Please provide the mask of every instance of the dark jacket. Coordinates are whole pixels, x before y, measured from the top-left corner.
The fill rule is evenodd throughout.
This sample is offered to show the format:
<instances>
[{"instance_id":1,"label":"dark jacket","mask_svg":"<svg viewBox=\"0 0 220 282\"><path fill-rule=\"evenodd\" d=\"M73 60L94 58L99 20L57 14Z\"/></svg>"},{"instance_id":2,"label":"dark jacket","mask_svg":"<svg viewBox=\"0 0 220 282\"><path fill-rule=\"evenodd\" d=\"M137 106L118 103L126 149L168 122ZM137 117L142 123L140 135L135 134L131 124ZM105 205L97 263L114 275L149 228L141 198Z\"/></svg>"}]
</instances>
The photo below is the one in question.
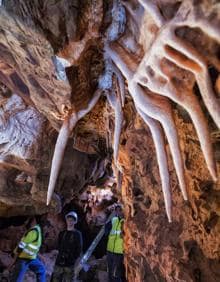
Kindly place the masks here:
<instances>
[{"instance_id":1,"label":"dark jacket","mask_svg":"<svg viewBox=\"0 0 220 282\"><path fill-rule=\"evenodd\" d=\"M81 232L77 230L72 231L68 231L67 230L60 232L58 242L58 250L59 252L56 261L56 265L63 266L73 266L76 260L80 255L82 251L82 247L83 245L82 240L82 236Z\"/></svg>"}]
</instances>

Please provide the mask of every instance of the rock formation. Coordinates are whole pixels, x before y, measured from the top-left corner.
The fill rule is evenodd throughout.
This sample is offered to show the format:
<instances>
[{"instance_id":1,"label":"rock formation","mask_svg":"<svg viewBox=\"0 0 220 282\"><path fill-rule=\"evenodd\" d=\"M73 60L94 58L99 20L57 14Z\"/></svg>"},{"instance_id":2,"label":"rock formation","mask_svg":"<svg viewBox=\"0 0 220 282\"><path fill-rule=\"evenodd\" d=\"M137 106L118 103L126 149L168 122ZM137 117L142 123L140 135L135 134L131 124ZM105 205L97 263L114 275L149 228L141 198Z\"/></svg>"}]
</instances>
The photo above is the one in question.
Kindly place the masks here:
<instances>
[{"instance_id":1,"label":"rock formation","mask_svg":"<svg viewBox=\"0 0 220 282\"><path fill-rule=\"evenodd\" d=\"M220 48L220 7L218 1L137 0L82 1L76 0L42 1L6 0L0 8L0 132L0 215L5 217L17 215L40 214L47 212L59 212L64 205L86 190L88 185L105 186L111 178L118 186L114 191L124 204L126 218L125 231L125 258L128 281L216 281L220 279L219 265L220 229L219 174L220 74L219 52Z\"/></svg>"}]
</instances>

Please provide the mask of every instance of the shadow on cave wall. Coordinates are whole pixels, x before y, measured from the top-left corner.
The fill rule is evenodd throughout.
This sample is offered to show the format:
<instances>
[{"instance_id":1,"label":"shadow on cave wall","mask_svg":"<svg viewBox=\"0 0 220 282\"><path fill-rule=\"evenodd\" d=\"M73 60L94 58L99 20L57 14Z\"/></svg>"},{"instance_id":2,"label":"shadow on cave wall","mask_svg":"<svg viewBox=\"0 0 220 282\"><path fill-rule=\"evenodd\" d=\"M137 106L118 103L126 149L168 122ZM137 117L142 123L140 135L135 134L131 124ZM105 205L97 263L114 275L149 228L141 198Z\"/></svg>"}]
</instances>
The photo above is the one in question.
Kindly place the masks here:
<instances>
[{"instance_id":1,"label":"shadow on cave wall","mask_svg":"<svg viewBox=\"0 0 220 282\"><path fill-rule=\"evenodd\" d=\"M189 274L192 280L192 281L197 282L216 281L220 281L220 263L218 259L210 259L207 257L205 255L202 251L198 244L195 240L184 241L184 246L188 254L188 258L187 262L180 262L180 263L185 270L185 272ZM181 278L184 279L184 277Z\"/></svg>"},{"instance_id":2,"label":"shadow on cave wall","mask_svg":"<svg viewBox=\"0 0 220 282\"><path fill-rule=\"evenodd\" d=\"M220 264L218 259L210 259L206 257L199 246L196 241L193 240L189 241L185 241L185 247L188 252L188 260L184 262L185 261L179 261L178 265L181 270L180 274L178 278L172 277L166 280L163 276L161 271L158 266L151 269L146 257L141 256L137 256L128 261L129 268L136 269L137 265L141 266L139 277L141 277L141 281L146 282L157 282L176 281L180 281L207 282L207 281L211 282L215 282L220 281Z\"/></svg>"}]
</instances>

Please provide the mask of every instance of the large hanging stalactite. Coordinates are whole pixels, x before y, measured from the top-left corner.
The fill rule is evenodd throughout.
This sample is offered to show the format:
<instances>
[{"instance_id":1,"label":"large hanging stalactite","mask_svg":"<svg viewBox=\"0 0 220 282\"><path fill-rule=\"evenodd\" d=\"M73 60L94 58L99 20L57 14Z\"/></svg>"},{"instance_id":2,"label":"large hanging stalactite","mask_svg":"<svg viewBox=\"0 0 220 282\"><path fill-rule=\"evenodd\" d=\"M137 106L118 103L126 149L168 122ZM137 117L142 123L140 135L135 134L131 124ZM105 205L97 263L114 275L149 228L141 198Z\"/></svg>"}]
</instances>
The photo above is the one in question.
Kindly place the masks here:
<instances>
[{"instance_id":1,"label":"large hanging stalactite","mask_svg":"<svg viewBox=\"0 0 220 282\"><path fill-rule=\"evenodd\" d=\"M172 117L171 109L169 110L169 101L158 97L157 100L157 94L169 98L184 107L188 112L195 126L206 161L208 167L214 181L217 181L216 165L214 160L212 146L207 123L198 101L192 89L193 85L191 82L191 89L186 84L182 86L181 93L173 82L175 76L169 64L164 65L164 58L171 62L176 66L193 73L200 89L201 94L206 105L216 124L220 122L219 111L219 102L216 98L211 87L211 82L205 61L199 53L192 47L188 43L181 40L175 35L175 29L180 26L199 27L206 33L210 34L215 40L219 41L220 36L216 28L216 23L211 27L209 32L205 27L206 19L205 15L200 13L200 16L195 17L195 13L196 7L189 1L182 3L172 20L165 22L156 5L152 2L148 2L140 1L147 12L151 11L151 15L160 29L150 47L139 64L133 55L116 43L106 47L106 51L128 81L128 88L136 106L142 117L147 122L149 117L159 121L162 125L169 143L171 152L182 192L185 199L187 199L182 159L179 148L177 135ZM163 176L163 190L168 191L167 182ZM158 165L165 171L166 162L163 162ZM168 207L169 197L165 199L166 207ZM144 92L140 85L146 87L148 90ZM167 211L169 220L171 220L170 212ZM162 112L166 107L166 113ZM169 195L165 191L163 195ZM159 148L156 146L159 155ZM131 71L131 63L133 66ZM158 143L156 138L155 142Z\"/></svg>"}]
</instances>

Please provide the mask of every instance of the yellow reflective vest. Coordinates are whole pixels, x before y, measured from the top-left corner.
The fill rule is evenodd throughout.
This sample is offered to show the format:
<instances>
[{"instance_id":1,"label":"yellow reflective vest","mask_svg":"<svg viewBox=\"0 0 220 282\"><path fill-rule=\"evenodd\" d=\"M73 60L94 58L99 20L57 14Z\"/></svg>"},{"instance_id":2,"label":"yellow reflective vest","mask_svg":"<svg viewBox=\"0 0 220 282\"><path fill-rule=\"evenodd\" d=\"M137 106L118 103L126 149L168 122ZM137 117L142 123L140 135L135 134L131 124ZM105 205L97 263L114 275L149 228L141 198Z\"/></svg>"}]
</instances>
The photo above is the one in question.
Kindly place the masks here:
<instances>
[{"instance_id":1,"label":"yellow reflective vest","mask_svg":"<svg viewBox=\"0 0 220 282\"><path fill-rule=\"evenodd\" d=\"M34 259L36 258L39 251L40 247L42 243L42 236L41 229L39 225L37 225L32 228L24 235L19 243L18 248L23 250L18 254L19 259L20 258L25 259Z\"/></svg>"},{"instance_id":2,"label":"yellow reflective vest","mask_svg":"<svg viewBox=\"0 0 220 282\"><path fill-rule=\"evenodd\" d=\"M112 228L108 237L107 250L107 251L118 254L123 254L123 246L122 229L122 223L124 220L125 219L120 219L117 217L113 217L112 220Z\"/></svg>"}]
</instances>

